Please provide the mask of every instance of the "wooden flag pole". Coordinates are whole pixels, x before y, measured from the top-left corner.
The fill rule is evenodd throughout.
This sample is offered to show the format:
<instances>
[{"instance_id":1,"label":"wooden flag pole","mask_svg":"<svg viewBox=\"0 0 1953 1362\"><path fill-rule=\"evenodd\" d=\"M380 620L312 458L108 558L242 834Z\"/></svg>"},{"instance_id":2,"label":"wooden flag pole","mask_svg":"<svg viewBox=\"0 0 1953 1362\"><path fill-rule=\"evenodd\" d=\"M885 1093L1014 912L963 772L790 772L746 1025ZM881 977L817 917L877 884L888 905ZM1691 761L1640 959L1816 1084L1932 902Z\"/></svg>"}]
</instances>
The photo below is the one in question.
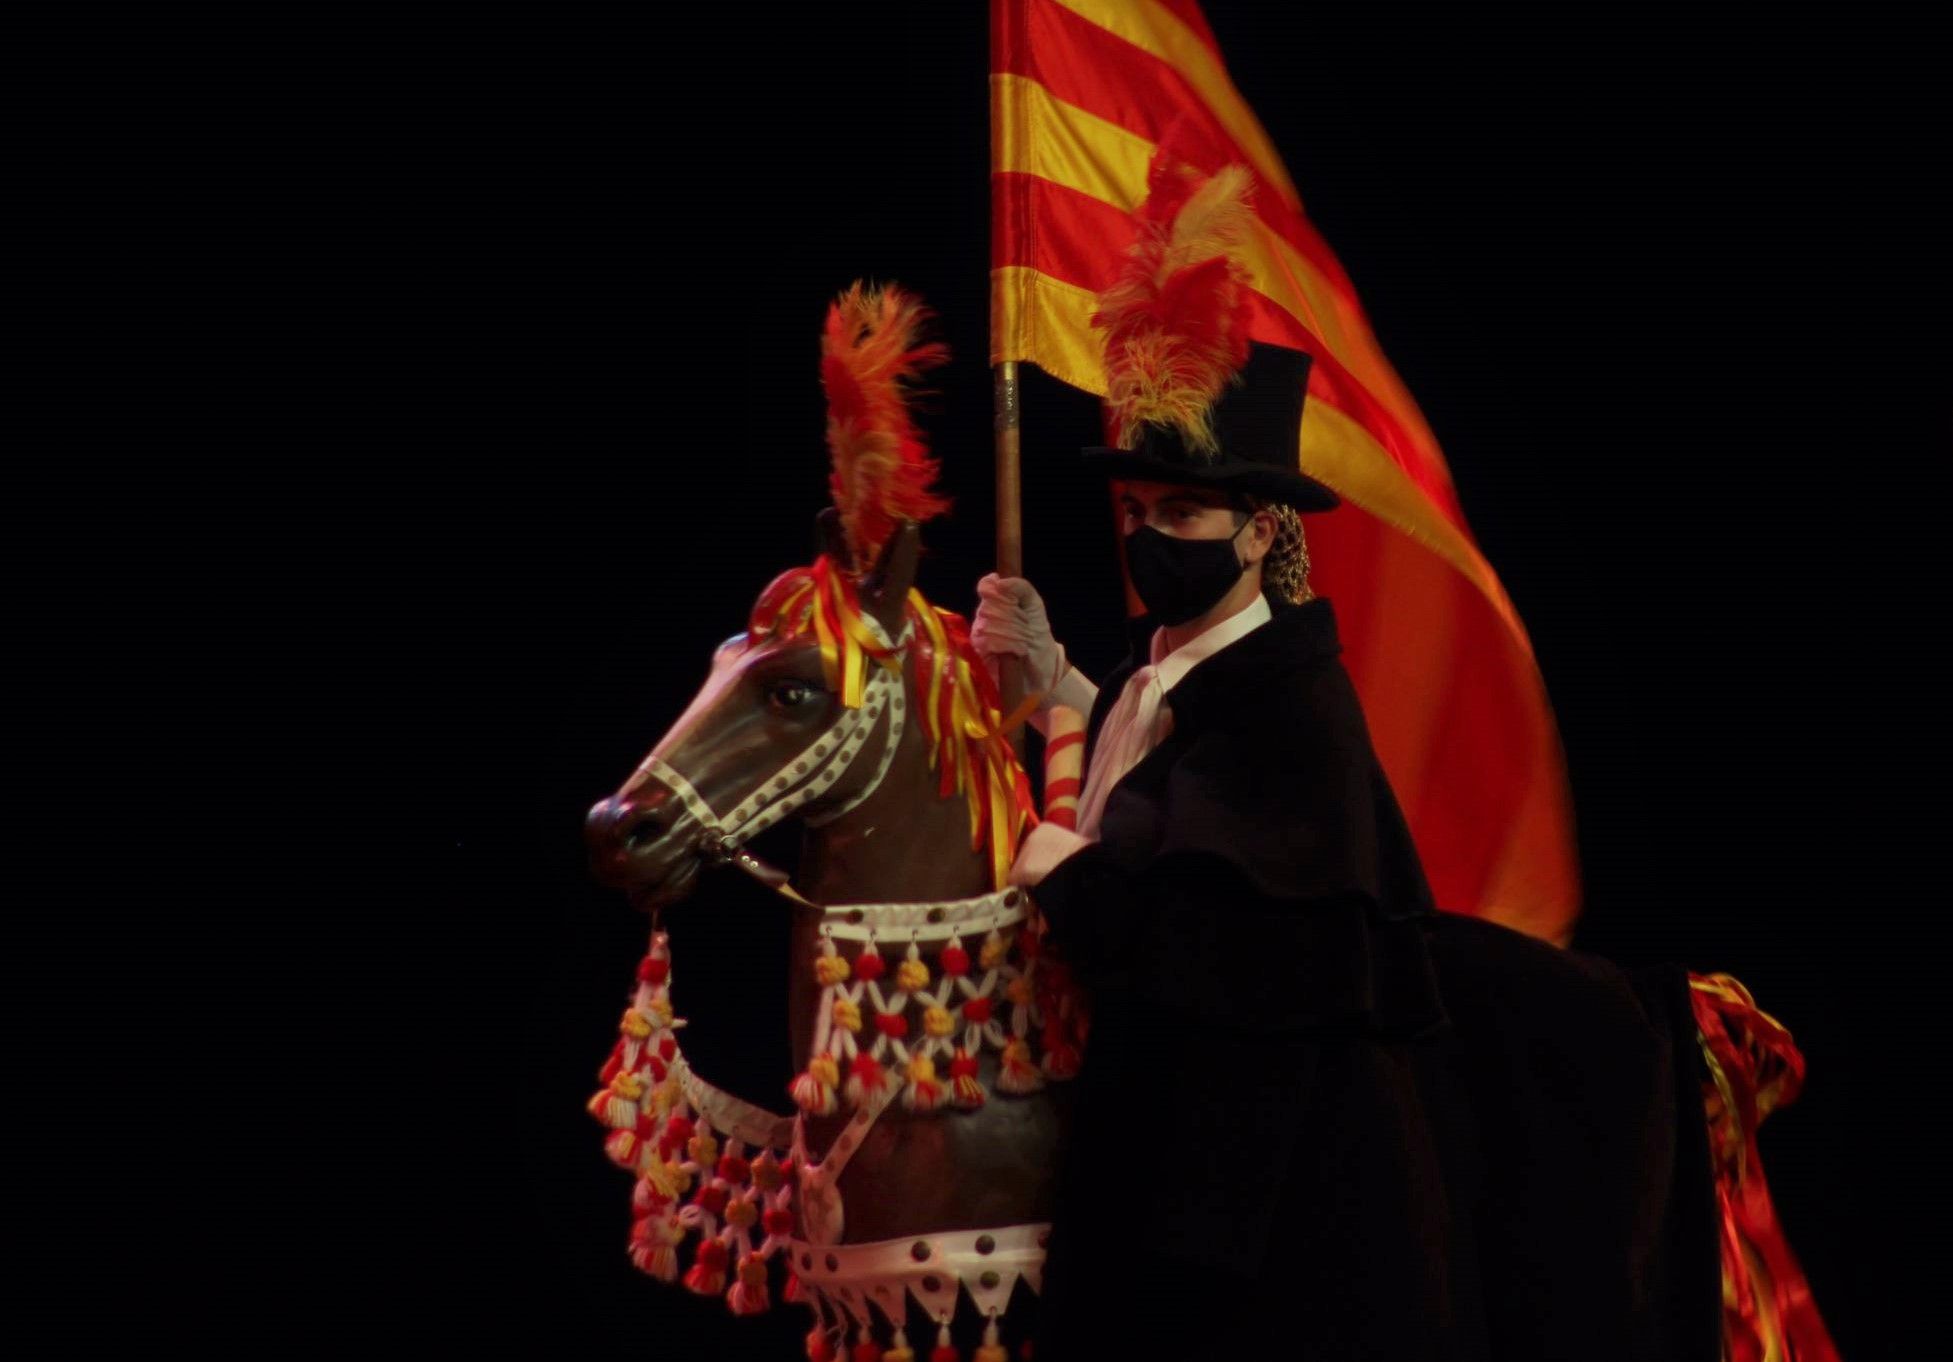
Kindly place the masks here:
<instances>
[{"instance_id":1,"label":"wooden flag pole","mask_svg":"<svg viewBox=\"0 0 1953 1362\"><path fill-rule=\"evenodd\" d=\"M994 375L996 571L1005 577L1023 576L1018 362L1007 360L997 364ZM1003 713L1013 714L1024 698L1023 670L1017 657L1001 657L999 679ZM1010 737L1021 761L1024 750L1024 736L1021 728Z\"/></svg>"},{"instance_id":2,"label":"wooden flag pole","mask_svg":"<svg viewBox=\"0 0 1953 1362\"><path fill-rule=\"evenodd\" d=\"M995 370L996 548L997 571L1004 576L1022 576L1022 543L1018 377L1016 361L1002 361Z\"/></svg>"}]
</instances>

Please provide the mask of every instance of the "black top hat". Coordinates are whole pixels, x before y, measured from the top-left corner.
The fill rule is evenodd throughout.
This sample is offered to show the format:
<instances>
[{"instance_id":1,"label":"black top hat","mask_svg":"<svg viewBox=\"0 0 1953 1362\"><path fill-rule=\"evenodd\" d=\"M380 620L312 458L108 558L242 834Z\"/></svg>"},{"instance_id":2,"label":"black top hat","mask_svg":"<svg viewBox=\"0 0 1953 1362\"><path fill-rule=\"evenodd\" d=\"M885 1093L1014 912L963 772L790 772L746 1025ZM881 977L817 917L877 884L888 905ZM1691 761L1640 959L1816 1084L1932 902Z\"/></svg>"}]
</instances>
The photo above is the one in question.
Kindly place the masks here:
<instances>
[{"instance_id":1,"label":"black top hat","mask_svg":"<svg viewBox=\"0 0 1953 1362\"><path fill-rule=\"evenodd\" d=\"M1216 456L1190 449L1178 429L1151 423L1144 425L1134 448L1088 447L1083 452L1087 463L1110 476L1207 487L1254 495L1288 504L1299 511L1324 511L1339 506L1339 498L1329 488L1301 473L1297 465L1301 422L1311 356L1299 351L1254 341L1247 361L1211 408L1211 423L1219 448Z\"/></svg>"}]
</instances>

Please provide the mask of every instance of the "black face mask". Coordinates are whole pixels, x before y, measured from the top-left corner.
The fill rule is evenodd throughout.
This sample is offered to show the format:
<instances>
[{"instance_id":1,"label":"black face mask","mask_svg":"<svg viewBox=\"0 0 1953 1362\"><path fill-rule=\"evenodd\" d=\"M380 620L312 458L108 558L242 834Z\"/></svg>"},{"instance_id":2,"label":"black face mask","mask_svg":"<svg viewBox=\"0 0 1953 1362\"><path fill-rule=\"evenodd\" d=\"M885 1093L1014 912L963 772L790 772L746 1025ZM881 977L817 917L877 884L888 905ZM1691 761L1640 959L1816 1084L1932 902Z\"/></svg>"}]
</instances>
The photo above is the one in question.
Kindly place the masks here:
<instances>
[{"instance_id":1,"label":"black face mask","mask_svg":"<svg viewBox=\"0 0 1953 1362\"><path fill-rule=\"evenodd\" d=\"M1218 603L1248 568L1236 555L1234 543L1242 528L1253 521L1251 516L1226 539L1184 539L1170 536L1152 527L1143 525L1125 538L1127 563L1133 585L1152 617L1160 624L1177 625L1199 617Z\"/></svg>"}]
</instances>

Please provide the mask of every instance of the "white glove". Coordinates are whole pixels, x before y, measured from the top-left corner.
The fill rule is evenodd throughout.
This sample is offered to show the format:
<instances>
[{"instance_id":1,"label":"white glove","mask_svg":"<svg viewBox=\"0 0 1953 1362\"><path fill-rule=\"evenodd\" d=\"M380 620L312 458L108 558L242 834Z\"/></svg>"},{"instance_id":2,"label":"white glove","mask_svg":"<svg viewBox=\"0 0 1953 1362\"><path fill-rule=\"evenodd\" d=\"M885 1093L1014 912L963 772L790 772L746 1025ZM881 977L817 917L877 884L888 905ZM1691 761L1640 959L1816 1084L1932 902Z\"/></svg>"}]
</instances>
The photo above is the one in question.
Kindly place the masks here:
<instances>
[{"instance_id":1,"label":"white glove","mask_svg":"<svg viewBox=\"0 0 1953 1362\"><path fill-rule=\"evenodd\" d=\"M1063 650L1053 637L1041 597L1027 580L990 573L977 582L978 602L970 630L971 643L996 677L998 671L997 658L1008 655L1023 659L1023 682L1028 691L1050 693L1064 668Z\"/></svg>"}]
</instances>

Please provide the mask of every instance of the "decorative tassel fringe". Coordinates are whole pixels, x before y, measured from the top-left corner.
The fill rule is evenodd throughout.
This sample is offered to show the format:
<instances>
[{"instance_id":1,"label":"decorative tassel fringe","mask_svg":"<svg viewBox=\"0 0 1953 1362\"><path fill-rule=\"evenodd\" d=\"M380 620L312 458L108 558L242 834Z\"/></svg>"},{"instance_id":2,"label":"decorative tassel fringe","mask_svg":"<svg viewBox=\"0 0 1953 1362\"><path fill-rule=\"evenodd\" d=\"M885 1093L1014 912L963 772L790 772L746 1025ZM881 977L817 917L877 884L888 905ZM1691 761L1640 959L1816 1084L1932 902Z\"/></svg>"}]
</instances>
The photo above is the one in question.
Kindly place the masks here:
<instances>
[{"instance_id":1,"label":"decorative tassel fringe","mask_svg":"<svg viewBox=\"0 0 1953 1362\"><path fill-rule=\"evenodd\" d=\"M891 1346L882 1352L880 1362L914 1362L914 1353L907 1340L903 1328L898 1324L894 1330Z\"/></svg>"},{"instance_id":2,"label":"decorative tassel fringe","mask_svg":"<svg viewBox=\"0 0 1953 1362\"><path fill-rule=\"evenodd\" d=\"M921 960L918 946L912 941L907 948L904 960L898 965L896 973L896 985L898 990L905 993L915 993L927 988L930 982L930 973L925 963Z\"/></svg>"},{"instance_id":3,"label":"decorative tassel fringe","mask_svg":"<svg viewBox=\"0 0 1953 1362\"><path fill-rule=\"evenodd\" d=\"M879 1099L889 1092L894 1081L879 1062L867 1054L859 1054L853 1060L844 1090L850 1103L857 1108Z\"/></svg>"},{"instance_id":4,"label":"decorative tassel fringe","mask_svg":"<svg viewBox=\"0 0 1953 1362\"><path fill-rule=\"evenodd\" d=\"M935 1345L930 1355L930 1362L963 1362L960 1352L954 1345L947 1320L939 1323L939 1329Z\"/></svg>"},{"instance_id":5,"label":"decorative tassel fringe","mask_svg":"<svg viewBox=\"0 0 1953 1362\"><path fill-rule=\"evenodd\" d=\"M759 1205L751 1195L742 1195L732 1199L725 1209L725 1217L728 1227L736 1231L748 1230L758 1223L761 1213Z\"/></svg>"},{"instance_id":6,"label":"decorative tassel fringe","mask_svg":"<svg viewBox=\"0 0 1953 1362\"><path fill-rule=\"evenodd\" d=\"M634 1265L641 1271L666 1283L672 1283L678 1279L678 1261L676 1246L682 1239L685 1228L674 1219L666 1216L651 1215L640 1219L634 1224L629 1251Z\"/></svg>"},{"instance_id":7,"label":"decorative tassel fringe","mask_svg":"<svg viewBox=\"0 0 1953 1362\"><path fill-rule=\"evenodd\" d=\"M630 1170L637 1164L640 1151L640 1141L635 1132L626 1128L611 1131L604 1143L605 1154L618 1166Z\"/></svg>"},{"instance_id":8,"label":"decorative tassel fringe","mask_svg":"<svg viewBox=\"0 0 1953 1362\"><path fill-rule=\"evenodd\" d=\"M1015 1039L1008 1044L1002 1054L997 1084L1003 1091L1015 1094L1023 1094L1036 1091L1043 1087L1045 1078L1037 1063L1032 1059L1028 1045L1021 1039Z\"/></svg>"},{"instance_id":9,"label":"decorative tassel fringe","mask_svg":"<svg viewBox=\"0 0 1953 1362\"><path fill-rule=\"evenodd\" d=\"M1046 1051L1040 1063L1042 1071L1047 1077L1056 1080L1067 1080L1076 1076L1082 1060L1077 1049L1068 1043L1058 1042Z\"/></svg>"},{"instance_id":10,"label":"decorative tassel fringe","mask_svg":"<svg viewBox=\"0 0 1953 1362\"><path fill-rule=\"evenodd\" d=\"M737 1272L737 1279L728 1294L728 1305L734 1314L751 1315L765 1312L769 1307L769 1298L766 1261L754 1253L741 1258Z\"/></svg>"},{"instance_id":11,"label":"decorative tassel fringe","mask_svg":"<svg viewBox=\"0 0 1953 1362\"><path fill-rule=\"evenodd\" d=\"M678 1275L678 1261L676 1251L668 1246L661 1246L654 1248L641 1248L634 1245L629 1252L634 1264L640 1271L666 1284L676 1282Z\"/></svg>"},{"instance_id":12,"label":"decorative tassel fringe","mask_svg":"<svg viewBox=\"0 0 1953 1362\"><path fill-rule=\"evenodd\" d=\"M987 1095L978 1077L978 1062L960 1047L955 1052L950 1069L955 1103L960 1109L973 1110L983 1105Z\"/></svg>"},{"instance_id":13,"label":"decorative tassel fringe","mask_svg":"<svg viewBox=\"0 0 1953 1362\"><path fill-rule=\"evenodd\" d=\"M917 1055L910 1061L907 1072L907 1083L902 1094L904 1108L913 1112L924 1113L937 1109L943 1101L944 1087L937 1078L933 1062L927 1055Z\"/></svg>"},{"instance_id":14,"label":"decorative tassel fringe","mask_svg":"<svg viewBox=\"0 0 1953 1362\"><path fill-rule=\"evenodd\" d=\"M729 1250L723 1242L713 1238L700 1244L694 1264L685 1274L683 1284L693 1292L703 1295L716 1295L725 1290Z\"/></svg>"},{"instance_id":15,"label":"decorative tassel fringe","mask_svg":"<svg viewBox=\"0 0 1953 1362\"><path fill-rule=\"evenodd\" d=\"M833 1114L838 1106L838 1095L834 1086L824 1081L811 1068L793 1081L789 1091L792 1098L802 1110L812 1115L825 1116Z\"/></svg>"}]
</instances>

